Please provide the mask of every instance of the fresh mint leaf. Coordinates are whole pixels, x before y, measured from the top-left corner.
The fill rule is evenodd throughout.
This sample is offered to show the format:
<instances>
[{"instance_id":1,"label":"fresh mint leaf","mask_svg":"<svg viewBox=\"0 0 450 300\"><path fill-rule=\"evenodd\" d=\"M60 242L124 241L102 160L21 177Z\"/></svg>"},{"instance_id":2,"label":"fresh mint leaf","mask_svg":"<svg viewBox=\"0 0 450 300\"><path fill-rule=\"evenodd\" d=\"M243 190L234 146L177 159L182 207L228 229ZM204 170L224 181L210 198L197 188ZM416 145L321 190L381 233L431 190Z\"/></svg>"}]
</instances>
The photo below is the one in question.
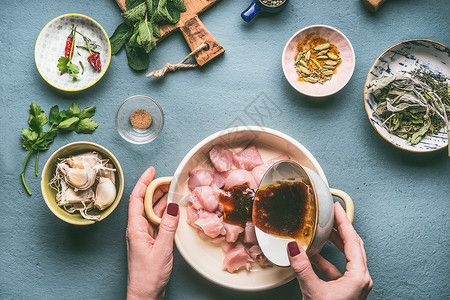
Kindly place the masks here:
<instances>
[{"instance_id":1,"label":"fresh mint leaf","mask_svg":"<svg viewBox=\"0 0 450 300\"><path fill-rule=\"evenodd\" d=\"M125 2L127 10L133 9L134 8L140 4L144 2L144 0L126 0L126 2Z\"/></svg>"},{"instance_id":2,"label":"fresh mint leaf","mask_svg":"<svg viewBox=\"0 0 450 300\"><path fill-rule=\"evenodd\" d=\"M57 125L61 120L59 114L59 108L57 104L50 109L49 118L49 122L53 125Z\"/></svg>"},{"instance_id":3,"label":"fresh mint leaf","mask_svg":"<svg viewBox=\"0 0 450 300\"><path fill-rule=\"evenodd\" d=\"M159 24L155 23L156 22L151 22L152 29L153 35L153 36L157 38L161 37L160 28Z\"/></svg>"},{"instance_id":4,"label":"fresh mint leaf","mask_svg":"<svg viewBox=\"0 0 450 300\"><path fill-rule=\"evenodd\" d=\"M80 119L77 117L72 117L63 121L58 125L58 129L67 130L73 130L76 128L77 124L77 121L78 123Z\"/></svg>"},{"instance_id":5,"label":"fresh mint leaf","mask_svg":"<svg viewBox=\"0 0 450 300\"><path fill-rule=\"evenodd\" d=\"M81 110L79 106L76 102L73 102L69 109L73 114L73 116L78 116L80 114Z\"/></svg>"},{"instance_id":6,"label":"fresh mint leaf","mask_svg":"<svg viewBox=\"0 0 450 300\"><path fill-rule=\"evenodd\" d=\"M146 53L149 53L155 46L156 48L156 42L153 36L151 24L145 19L139 22L138 27L139 32L139 36L137 40L138 44L144 49Z\"/></svg>"},{"instance_id":7,"label":"fresh mint leaf","mask_svg":"<svg viewBox=\"0 0 450 300\"><path fill-rule=\"evenodd\" d=\"M154 13L156 9L157 3L158 0L145 0L145 1L147 8L147 12L149 16L152 16Z\"/></svg>"},{"instance_id":8,"label":"fresh mint leaf","mask_svg":"<svg viewBox=\"0 0 450 300\"><path fill-rule=\"evenodd\" d=\"M144 50L140 48L130 47L129 45L125 45L126 52L129 66L133 69L137 71L141 71L147 69L149 65L149 57L148 55Z\"/></svg>"},{"instance_id":9,"label":"fresh mint leaf","mask_svg":"<svg viewBox=\"0 0 450 300\"><path fill-rule=\"evenodd\" d=\"M167 21L168 23L175 24L180 20L180 10L176 8L172 2L169 2L167 6L167 10L170 17Z\"/></svg>"},{"instance_id":10,"label":"fresh mint leaf","mask_svg":"<svg viewBox=\"0 0 450 300\"><path fill-rule=\"evenodd\" d=\"M98 124L96 122L89 118L87 118L80 120L80 121L75 129L77 133L81 133L90 134L98 127Z\"/></svg>"},{"instance_id":11,"label":"fresh mint leaf","mask_svg":"<svg viewBox=\"0 0 450 300\"><path fill-rule=\"evenodd\" d=\"M126 23L130 26L132 26L142 19L145 15L147 8L145 2L142 2L142 3L135 7L121 14L125 22Z\"/></svg>"},{"instance_id":12,"label":"fresh mint leaf","mask_svg":"<svg viewBox=\"0 0 450 300\"><path fill-rule=\"evenodd\" d=\"M139 47L139 45L137 41L139 36L139 30L137 25L136 27L134 27L133 33L132 35L126 44L127 45L130 47Z\"/></svg>"},{"instance_id":13,"label":"fresh mint leaf","mask_svg":"<svg viewBox=\"0 0 450 300\"><path fill-rule=\"evenodd\" d=\"M82 110L79 116L80 120L87 118L91 118L95 114L96 110L96 106L93 106L86 108Z\"/></svg>"},{"instance_id":14,"label":"fresh mint leaf","mask_svg":"<svg viewBox=\"0 0 450 300\"><path fill-rule=\"evenodd\" d=\"M133 32L133 28L126 24L127 23L121 23L116 29L113 34L110 38L111 48L111 54L113 55L117 54L120 50L130 38L132 36Z\"/></svg>"},{"instance_id":15,"label":"fresh mint leaf","mask_svg":"<svg viewBox=\"0 0 450 300\"><path fill-rule=\"evenodd\" d=\"M186 11L186 7L184 1L185 0L169 0L169 4L170 2L177 10L181 12L185 12Z\"/></svg>"}]
</instances>

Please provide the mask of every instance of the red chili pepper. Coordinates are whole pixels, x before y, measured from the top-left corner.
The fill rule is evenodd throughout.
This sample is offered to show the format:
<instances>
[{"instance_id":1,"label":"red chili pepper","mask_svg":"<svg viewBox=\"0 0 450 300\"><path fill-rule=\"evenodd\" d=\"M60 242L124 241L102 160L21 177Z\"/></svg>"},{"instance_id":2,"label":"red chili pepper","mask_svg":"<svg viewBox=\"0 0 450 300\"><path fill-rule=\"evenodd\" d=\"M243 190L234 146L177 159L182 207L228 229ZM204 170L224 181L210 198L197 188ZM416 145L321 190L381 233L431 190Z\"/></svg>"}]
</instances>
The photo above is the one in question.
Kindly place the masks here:
<instances>
[{"instance_id":1,"label":"red chili pepper","mask_svg":"<svg viewBox=\"0 0 450 300\"><path fill-rule=\"evenodd\" d=\"M93 53L89 55L88 59L87 59L89 63L99 71L101 70L101 66L100 55L97 53Z\"/></svg>"},{"instance_id":2,"label":"red chili pepper","mask_svg":"<svg viewBox=\"0 0 450 300\"><path fill-rule=\"evenodd\" d=\"M72 30L70 34L67 38L66 40L65 53L65 57L70 59L71 60L73 56L74 52L73 50L74 40L74 32L76 29L76 28L72 26ZM65 73L63 72L62 71L60 75L62 75Z\"/></svg>"}]
</instances>

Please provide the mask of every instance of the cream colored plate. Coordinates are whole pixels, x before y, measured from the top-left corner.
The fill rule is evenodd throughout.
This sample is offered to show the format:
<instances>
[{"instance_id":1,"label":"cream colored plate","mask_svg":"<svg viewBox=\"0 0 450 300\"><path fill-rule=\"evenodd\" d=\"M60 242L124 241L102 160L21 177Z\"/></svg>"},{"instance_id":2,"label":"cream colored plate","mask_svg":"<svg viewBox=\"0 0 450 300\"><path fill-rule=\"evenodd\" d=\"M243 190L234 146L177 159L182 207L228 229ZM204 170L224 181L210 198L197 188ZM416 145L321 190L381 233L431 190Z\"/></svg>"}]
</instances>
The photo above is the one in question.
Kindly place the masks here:
<instances>
[{"instance_id":1,"label":"cream colored plate","mask_svg":"<svg viewBox=\"0 0 450 300\"><path fill-rule=\"evenodd\" d=\"M197 145L188 153L180 164L176 172L169 191L169 201L179 203L181 217L175 240L177 248L186 261L198 272L207 279L221 286L232 289L244 291L259 291L277 287L293 279L294 274L291 268L271 267L262 268L253 263L250 272L244 269L232 274L222 269L222 263L226 253L219 247L201 239L194 228L186 223L186 196L191 193L187 185L189 171L201 168L212 168L208 154L213 145L222 144L230 148L239 149L251 144L255 144L261 154L264 161L282 154L288 154L291 159L313 170L327 182L324 172L318 163L308 150L298 142L285 134L271 129L252 126L230 128L212 135L205 139Z\"/></svg>"}]
</instances>

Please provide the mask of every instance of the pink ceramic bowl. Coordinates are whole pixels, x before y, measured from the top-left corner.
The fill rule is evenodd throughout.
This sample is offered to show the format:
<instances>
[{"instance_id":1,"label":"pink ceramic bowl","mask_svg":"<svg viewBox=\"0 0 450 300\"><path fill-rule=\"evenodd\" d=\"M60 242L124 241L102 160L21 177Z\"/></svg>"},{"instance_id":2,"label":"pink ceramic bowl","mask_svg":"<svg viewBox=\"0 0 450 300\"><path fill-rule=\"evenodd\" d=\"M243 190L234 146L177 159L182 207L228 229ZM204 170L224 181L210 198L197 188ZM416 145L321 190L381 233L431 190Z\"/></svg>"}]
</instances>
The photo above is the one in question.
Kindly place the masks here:
<instances>
[{"instance_id":1,"label":"pink ceramic bowl","mask_svg":"<svg viewBox=\"0 0 450 300\"><path fill-rule=\"evenodd\" d=\"M285 76L293 88L305 95L313 97L323 97L331 95L342 89L349 81L353 73L355 65L355 56L353 48L350 42L343 33L332 27L324 25L314 25L302 29L293 35L287 43L284 49L282 57L282 65ZM328 40L338 48L342 60L341 64L337 67L336 72L329 81L327 81L322 84L318 83L311 83L303 81L299 81L295 66L295 57L297 53L297 44L308 35L320 36Z\"/></svg>"}]
</instances>

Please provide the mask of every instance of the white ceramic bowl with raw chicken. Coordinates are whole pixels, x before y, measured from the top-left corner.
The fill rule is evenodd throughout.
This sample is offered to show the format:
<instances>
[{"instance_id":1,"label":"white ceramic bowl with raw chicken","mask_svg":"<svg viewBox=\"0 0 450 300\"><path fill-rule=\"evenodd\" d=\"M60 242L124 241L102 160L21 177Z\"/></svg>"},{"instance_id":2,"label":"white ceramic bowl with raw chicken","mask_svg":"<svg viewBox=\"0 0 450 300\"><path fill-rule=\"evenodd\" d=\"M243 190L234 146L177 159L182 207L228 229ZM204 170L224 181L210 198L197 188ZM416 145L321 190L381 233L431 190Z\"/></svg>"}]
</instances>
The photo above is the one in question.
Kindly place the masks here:
<instances>
[{"instance_id":1,"label":"white ceramic bowl with raw chicken","mask_svg":"<svg viewBox=\"0 0 450 300\"><path fill-rule=\"evenodd\" d=\"M288 155L290 159L316 172L328 186L324 172L314 157L304 146L294 139L278 131L272 129L254 126L243 126L226 129L209 136L196 145L184 158L178 167L173 177L167 177L155 180L155 185L170 182L170 187L168 195L168 202L178 203L180 207L180 220L175 238L176 246L183 257L196 271L209 280L223 287L244 291L259 291L277 287L293 279L294 275L291 268L283 268L275 266L267 267L262 267L252 262L250 270L244 268L232 273L223 268L225 253L220 246L213 244L207 239L202 239L197 232L197 229L187 223L187 207L191 192L188 183L190 172L200 169L213 169L208 152L216 145L222 145L236 152L245 148L249 145L255 145L261 155L264 162L281 155ZM149 202L146 196L146 212L148 216L152 213Z\"/></svg>"}]
</instances>

